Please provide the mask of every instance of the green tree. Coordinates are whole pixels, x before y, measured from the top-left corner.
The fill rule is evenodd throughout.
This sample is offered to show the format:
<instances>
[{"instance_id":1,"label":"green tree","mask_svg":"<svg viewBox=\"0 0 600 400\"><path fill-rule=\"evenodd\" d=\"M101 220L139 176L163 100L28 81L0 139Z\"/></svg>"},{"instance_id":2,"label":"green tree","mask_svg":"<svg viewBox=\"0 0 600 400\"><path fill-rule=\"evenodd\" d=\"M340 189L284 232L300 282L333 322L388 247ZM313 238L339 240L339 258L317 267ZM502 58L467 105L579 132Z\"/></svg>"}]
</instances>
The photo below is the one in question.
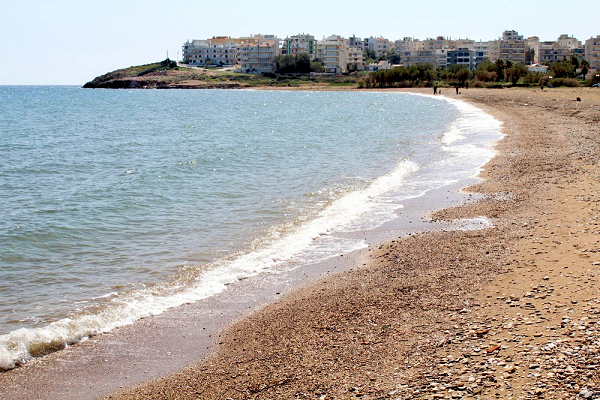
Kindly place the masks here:
<instances>
[{"instance_id":1,"label":"green tree","mask_svg":"<svg viewBox=\"0 0 600 400\"><path fill-rule=\"evenodd\" d=\"M282 55L278 56L275 60L275 72L283 74L308 73L312 71L310 57L308 53L302 53L297 55Z\"/></svg>"},{"instance_id":2,"label":"green tree","mask_svg":"<svg viewBox=\"0 0 600 400\"><path fill-rule=\"evenodd\" d=\"M363 58L366 60L373 60L370 62L373 62L378 59L375 51L369 48L365 48L363 51Z\"/></svg>"},{"instance_id":3,"label":"green tree","mask_svg":"<svg viewBox=\"0 0 600 400\"><path fill-rule=\"evenodd\" d=\"M586 76L589 71L589 63L586 59L582 59L580 64L581 68L581 73L584 80L585 80Z\"/></svg>"},{"instance_id":4,"label":"green tree","mask_svg":"<svg viewBox=\"0 0 600 400\"><path fill-rule=\"evenodd\" d=\"M391 64L399 64L401 60L401 59L400 55L396 54L393 50L390 50L384 54L382 58L387 61Z\"/></svg>"},{"instance_id":5,"label":"green tree","mask_svg":"<svg viewBox=\"0 0 600 400\"><path fill-rule=\"evenodd\" d=\"M504 75L505 61L501 59L497 59L494 63L496 67L497 81L503 81L504 79Z\"/></svg>"},{"instance_id":6,"label":"green tree","mask_svg":"<svg viewBox=\"0 0 600 400\"><path fill-rule=\"evenodd\" d=\"M472 72L468 67L464 66L464 68L459 69L455 74L455 79L459 81L462 86L464 86L465 82L473 76Z\"/></svg>"},{"instance_id":7,"label":"green tree","mask_svg":"<svg viewBox=\"0 0 600 400\"><path fill-rule=\"evenodd\" d=\"M497 80L497 69L496 64L491 62L488 60L479 64L475 73L475 77L479 80L485 82L492 82Z\"/></svg>"},{"instance_id":8,"label":"green tree","mask_svg":"<svg viewBox=\"0 0 600 400\"><path fill-rule=\"evenodd\" d=\"M575 78L575 66L571 62L571 60L563 60L552 63L551 67L554 78Z\"/></svg>"},{"instance_id":9,"label":"green tree","mask_svg":"<svg viewBox=\"0 0 600 400\"><path fill-rule=\"evenodd\" d=\"M520 63L515 63L508 68L507 67L506 73L512 85L516 85L516 84L521 77L526 75L528 71L526 66Z\"/></svg>"},{"instance_id":10,"label":"green tree","mask_svg":"<svg viewBox=\"0 0 600 400\"><path fill-rule=\"evenodd\" d=\"M574 67L575 69L579 69L580 66L580 62L579 58L574 55L573 54L570 58L570 62Z\"/></svg>"},{"instance_id":11,"label":"green tree","mask_svg":"<svg viewBox=\"0 0 600 400\"><path fill-rule=\"evenodd\" d=\"M527 64L531 64L534 62L535 56L535 50L531 48L529 48L525 53L525 61Z\"/></svg>"}]
</instances>

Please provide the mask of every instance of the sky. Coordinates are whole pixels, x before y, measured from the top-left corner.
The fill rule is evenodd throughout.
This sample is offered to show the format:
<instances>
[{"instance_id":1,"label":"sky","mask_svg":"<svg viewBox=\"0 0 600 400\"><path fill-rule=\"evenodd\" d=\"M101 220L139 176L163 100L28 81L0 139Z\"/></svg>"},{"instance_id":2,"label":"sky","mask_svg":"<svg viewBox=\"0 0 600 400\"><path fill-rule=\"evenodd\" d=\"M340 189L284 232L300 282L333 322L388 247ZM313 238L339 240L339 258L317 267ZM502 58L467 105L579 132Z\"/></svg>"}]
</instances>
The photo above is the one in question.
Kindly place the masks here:
<instances>
[{"instance_id":1,"label":"sky","mask_svg":"<svg viewBox=\"0 0 600 400\"><path fill-rule=\"evenodd\" d=\"M566 33L582 41L600 34L600 0L583 0L570 2L551 0L540 2L518 0L490 1L454 0L437 0L421 1L347 0L339 2L317 0L287 1L254 1L228 0L224 1L188 0L106 0L102 1L74 0L0 0L0 85L81 85L100 75L121 68L164 60L169 55L170 59L180 58L183 42L193 39L205 39L215 36L239 37L257 33L274 34L281 38L306 32L320 39L331 34L362 37L383 37L394 40L409 36L420 39L442 36L486 41L496 39L506 30L515 30L526 37L537 36L542 40L556 40L560 34Z\"/></svg>"}]
</instances>

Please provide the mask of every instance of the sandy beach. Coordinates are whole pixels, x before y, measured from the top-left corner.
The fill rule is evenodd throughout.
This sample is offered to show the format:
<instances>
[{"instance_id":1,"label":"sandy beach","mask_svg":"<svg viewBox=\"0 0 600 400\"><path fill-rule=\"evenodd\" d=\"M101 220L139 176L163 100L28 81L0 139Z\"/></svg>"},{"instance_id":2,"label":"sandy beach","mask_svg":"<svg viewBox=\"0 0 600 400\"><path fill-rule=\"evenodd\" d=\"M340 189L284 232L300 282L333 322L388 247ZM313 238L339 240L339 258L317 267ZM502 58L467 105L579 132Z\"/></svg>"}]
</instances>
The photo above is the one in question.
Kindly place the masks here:
<instances>
[{"instance_id":1,"label":"sandy beach","mask_svg":"<svg viewBox=\"0 0 600 400\"><path fill-rule=\"evenodd\" d=\"M455 398L474 399L504 398L529 399L600 398L600 327L600 297L597 290L600 271L600 234L599 151L600 91L591 88L542 90L538 89L463 90L459 98L476 105L504 122L505 137L497 146L498 155L484 167L481 181L466 190L484 195L478 200L433 214L435 220L487 216L495 226L478 231L438 231L418 234L371 248L362 268L343 272L295 292L247 317L221 334L218 348L208 359L180 372L110 396L114 399L269 399L282 398L445 399Z\"/></svg>"}]
</instances>

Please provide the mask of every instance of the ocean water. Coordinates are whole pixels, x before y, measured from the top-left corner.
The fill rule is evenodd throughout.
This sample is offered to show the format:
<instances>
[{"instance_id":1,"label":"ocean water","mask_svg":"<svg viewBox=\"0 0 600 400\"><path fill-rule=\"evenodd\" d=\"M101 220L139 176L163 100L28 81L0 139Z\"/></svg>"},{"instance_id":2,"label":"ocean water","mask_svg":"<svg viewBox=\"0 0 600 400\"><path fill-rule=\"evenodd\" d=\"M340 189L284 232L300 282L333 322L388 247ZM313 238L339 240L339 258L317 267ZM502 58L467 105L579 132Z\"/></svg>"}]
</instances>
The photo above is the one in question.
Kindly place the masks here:
<instances>
[{"instance_id":1,"label":"ocean water","mask_svg":"<svg viewBox=\"0 0 600 400\"><path fill-rule=\"evenodd\" d=\"M4 87L0 87L0 369L6 369L85 338L223 291L232 282L277 268L296 268L365 247L366 243L345 233L373 229L394 218L406 199L427 195L430 190L474 176L493 155L492 143L499 138L499 122L476 108L456 100L403 93L345 92L294 92L238 90L88 90L75 87Z\"/></svg>"}]
</instances>

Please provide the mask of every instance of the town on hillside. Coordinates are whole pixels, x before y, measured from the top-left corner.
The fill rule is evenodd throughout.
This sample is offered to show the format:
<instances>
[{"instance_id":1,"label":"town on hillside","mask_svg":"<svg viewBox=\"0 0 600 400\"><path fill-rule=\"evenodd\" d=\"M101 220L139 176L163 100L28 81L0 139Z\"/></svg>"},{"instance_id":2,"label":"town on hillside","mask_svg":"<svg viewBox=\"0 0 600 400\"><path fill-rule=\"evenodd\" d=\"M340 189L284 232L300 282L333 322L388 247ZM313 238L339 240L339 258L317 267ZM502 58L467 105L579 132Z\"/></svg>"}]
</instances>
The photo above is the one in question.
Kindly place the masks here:
<instances>
[{"instance_id":1,"label":"town on hillside","mask_svg":"<svg viewBox=\"0 0 600 400\"><path fill-rule=\"evenodd\" d=\"M204 40L189 40L183 44L182 62L190 66L213 67L228 67L238 72L256 74L285 73L305 73L342 74L358 71L375 71L389 69L396 66L409 66L429 65L436 69L457 66L474 71L483 63L505 62L527 66L530 72L545 72L552 64L566 60L575 60L577 67L585 67L583 79L588 70L600 70L600 35L582 42L564 33L556 41L542 41L536 36L525 38L514 30L506 30L497 40L479 41L467 39L453 39L439 36L434 39L421 40L409 37L393 41L380 37L359 38L355 36L347 38L335 35L318 40L310 34L300 34L282 39L272 35L259 34L236 38L217 36Z\"/></svg>"}]
</instances>

